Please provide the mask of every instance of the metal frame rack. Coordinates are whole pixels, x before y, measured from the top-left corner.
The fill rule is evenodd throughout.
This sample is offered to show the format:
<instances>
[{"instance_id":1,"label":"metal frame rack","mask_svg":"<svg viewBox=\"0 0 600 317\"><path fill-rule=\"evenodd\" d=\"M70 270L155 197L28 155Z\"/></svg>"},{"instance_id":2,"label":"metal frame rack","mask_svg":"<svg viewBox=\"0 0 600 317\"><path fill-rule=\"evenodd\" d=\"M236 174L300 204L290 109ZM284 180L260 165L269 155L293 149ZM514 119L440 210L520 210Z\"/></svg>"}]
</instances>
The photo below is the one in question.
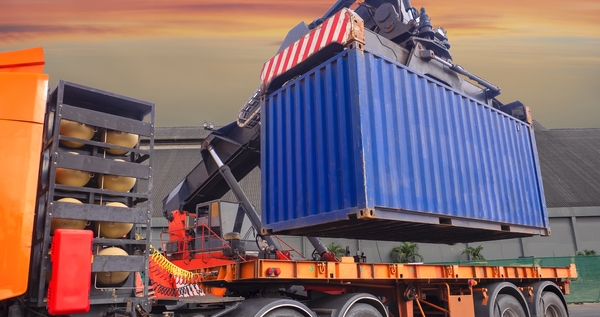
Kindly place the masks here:
<instances>
[{"instance_id":1,"label":"metal frame rack","mask_svg":"<svg viewBox=\"0 0 600 317\"><path fill-rule=\"evenodd\" d=\"M85 221L87 229L94 230L93 253L90 299L90 305L123 303L148 305L148 280L144 277L144 297L136 297L136 272L148 277L148 253L150 238L151 201L154 139L154 104L61 80L49 95L45 117L44 134L41 158L35 224L32 245L32 260L28 300L33 307L45 307L47 299L47 273L52 272L49 252L52 240L51 229L52 219L73 219ZM131 223L134 227L124 236L117 239L102 238L91 224L96 221ZM90 172L93 176L87 184L81 187L56 183L56 168ZM74 121L93 128L94 135L90 140L80 139L60 134L62 120ZM135 186L128 191L102 189L100 175L109 175L136 178ZM103 142L101 135L108 131L118 131L138 135L138 141L133 148ZM131 272L126 280L118 285L102 286L94 276L102 272ZM126 251L128 256L96 255L103 247L118 247ZM57 201L64 197L75 198L83 203L77 204ZM76 142L84 145L77 148L63 147L65 141ZM106 206L105 202L121 202L129 208ZM108 149L122 150L123 155L109 154ZM140 138L148 140L148 146L140 149Z\"/></svg>"}]
</instances>

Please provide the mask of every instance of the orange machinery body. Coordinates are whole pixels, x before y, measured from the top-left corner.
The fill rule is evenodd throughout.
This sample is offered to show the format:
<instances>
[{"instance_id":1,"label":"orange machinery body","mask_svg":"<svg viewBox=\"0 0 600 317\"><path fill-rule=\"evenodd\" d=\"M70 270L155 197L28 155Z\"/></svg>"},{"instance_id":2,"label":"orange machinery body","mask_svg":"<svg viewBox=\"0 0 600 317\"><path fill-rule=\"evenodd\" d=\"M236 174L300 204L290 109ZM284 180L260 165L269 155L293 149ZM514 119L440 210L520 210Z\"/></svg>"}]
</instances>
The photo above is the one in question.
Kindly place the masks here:
<instances>
[{"instance_id":1,"label":"orange machinery body","mask_svg":"<svg viewBox=\"0 0 600 317\"><path fill-rule=\"evenodd\" d=\"M169 243L176 244L176 251L172 252L167 252L167 258L171 263L180 268L192 272L206 268L235 263L233 259L227 258L219 248L211 249L200 246L199 249L192 249L189 244L195 238L199 238L198 241L202 241L210 236L214 239L220 239L224 248L228 244L207 227L203 227L201 237L193 237L188 234L190 229L195 229L197 226L191 226L187 223L189 214L184 212L173 211L173 220L169 222L168 232L169 242L161 242L163 249ZM149 272L155 296L161 298L179 297L184 292L189 290L188 286L181 287L181 285L191 285L198 284L199 281L191 280L184 276L176 276L155 262L151 261ZM207 288L200 285L206 293L217 296L223 296L225 289L219 288Z\"/></svg>"},{"instance_id":2,"label":"orange machinery body","mask_svg":"<svg viewBox=\"0 0 600 317\"><path fill-rule=\"evenodd\" d=\"M233 260L226 258L218 248L212 250L202 245L192 250L189 243L195 239L193 238L198 238L198 241L202 241L206 238L211 237L221 240L225 244L227 243L207 227L204 227L202 231L203 233L201 237L193 237L189 235L189 230L194 230L197 226L187 224L188 215L195 216L194 214L182 213L175 210L172 214L174 219L169 222L168 232L170 243L177 243L177 251L170 254L169 258L173 263L186 270L190 270L224 264L235 263ZM191 264L193 259L202 260L197 263Z\"/></svg>"},{"instance_id":3,"label":"orange machinery body","mask_svg":"<svg viewBox=\"0 0 600 317\"><path fill-rule=\"evenodd\" d=\"M167 233L169 241L163 241L161 234L161 244L167 260L177 267L190 272L197 272L212 267L219 267L223 265L232 265L239 262L252 262L257 260L240 257L236 258L226 255L224 251L231 246L219 234L211 229L207 222L201 221L206 217L220 217L218 204L213 201L210 214L202 215L198 218L195 213L172 211ZM160 265L151 261L150 266L150 276L156 297L176 297L189 290L189 286L198 284L198 281L190 280L190 276L177 276ZM222 297L227 289L199 284L204 293ZM277 260L290 260L291 256L289 251L276 251ZM207 242L212 239L212 243Z\"/></svg>"},{"instance_id":4,"label":"orange machinery body","mask_svg":"<svg viewBox=\"0 0 600 317\"><path fill-rule=\"evenodd\" d=\"M42 48L35 48L26 50L4 53L0 53L0 206L0 246L0 276L2 280L0 287L0 300L23 295L27 288L30 263L30 257L41 149L42 143L44 115L48 85L48 75L42 73L45 65Z\"/></svg>"}]
</instances>

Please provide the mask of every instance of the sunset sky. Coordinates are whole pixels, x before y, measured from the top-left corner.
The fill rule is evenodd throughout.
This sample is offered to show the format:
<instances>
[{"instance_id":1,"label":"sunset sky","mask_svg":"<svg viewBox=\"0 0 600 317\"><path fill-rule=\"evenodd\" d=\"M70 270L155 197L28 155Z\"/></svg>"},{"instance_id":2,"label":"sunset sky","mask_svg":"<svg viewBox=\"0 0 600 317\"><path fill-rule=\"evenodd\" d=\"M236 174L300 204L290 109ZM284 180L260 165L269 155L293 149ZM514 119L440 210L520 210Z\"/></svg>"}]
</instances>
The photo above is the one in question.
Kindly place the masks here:
<instances>
[{"instance_id":1,"label":"sunset sky","mask_svg":"<svg viewBox=\"0 0 600 317\"><path fill-rule=\"evenodd\" d=\"M157 103L156 122L158 126L182 126L199 125L205 120L223 125L235 120L238 111L258 85L261 66L275 54L287 31L302 21L308 23L320 16L333 4L334 0L277 1L273 0L108 0L98 1L66 0L0 0L0 52L40 46L45 49L46 71L50 76L52 88L62 79ZM507 103L518 99L531 108L533 117L549 128L584 127L600 127L600 0L547 1L429 0L411 0L413 7L426 7L434 26L443 26L448 32L454 62L502 88L501 101Z\"/></svg>"}]
</instances>

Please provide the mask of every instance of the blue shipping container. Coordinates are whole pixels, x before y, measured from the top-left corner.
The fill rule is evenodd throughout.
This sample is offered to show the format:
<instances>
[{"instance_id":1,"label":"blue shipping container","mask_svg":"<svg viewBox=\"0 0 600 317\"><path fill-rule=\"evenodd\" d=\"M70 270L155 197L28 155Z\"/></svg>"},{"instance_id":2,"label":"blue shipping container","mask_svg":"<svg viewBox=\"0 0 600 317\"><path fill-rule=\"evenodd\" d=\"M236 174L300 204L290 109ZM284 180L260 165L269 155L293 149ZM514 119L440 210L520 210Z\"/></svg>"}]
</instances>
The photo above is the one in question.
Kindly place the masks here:
<instances>
[{"instance_id":1,"label":"blue shipping container","mask_svg":"<svg viewBox=\"0 0 600 317\"><path fill-rule=\"evenodd\" d=\"M529 125L491 107L484 105L406 67L366 50L347 49L268 96L262 110L261 154L262 186L262 229L269 233L358 239L442 243L472 242L549 234L549 225L533 130Z\"/></svg>"}]
</instances>

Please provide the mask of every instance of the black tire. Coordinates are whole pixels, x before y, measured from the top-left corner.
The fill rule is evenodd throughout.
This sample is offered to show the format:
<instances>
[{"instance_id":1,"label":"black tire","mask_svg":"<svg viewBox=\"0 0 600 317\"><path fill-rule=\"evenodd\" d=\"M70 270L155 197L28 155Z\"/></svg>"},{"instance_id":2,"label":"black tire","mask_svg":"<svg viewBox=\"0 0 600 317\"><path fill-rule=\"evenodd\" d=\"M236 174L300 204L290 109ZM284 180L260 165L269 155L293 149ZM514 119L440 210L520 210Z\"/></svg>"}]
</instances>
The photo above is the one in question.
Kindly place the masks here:
<instances>
[{"instance_id":1,"label":"black tire","mask_svg":"<svg viewBox=\"0 0 600 317\"><path fill-rule=\"evenodd\" d=\"M278 308L271 311L264 315L262 316L265 317L305 317L305 315L291 308Z\"/></svg>"},{"instance_id":2,"label":"black tire","mask_svg":"<svg viewBox=\"0 0 600 317\"><path fill-rule=\"evenodd\" d=\"M547 317L568 317L568 314L564 305L560 298L556 294L552 292L543 292L541 298L542 315L540 316Z\"/></svg>"},{"instance_id":3,"label":"black tire","mask_svg":"<svg viewBox=\"0 0 600 317\"><path fill-rule=\"evenodd\" d=\"M357 303L351 306L351 307L346 314L345 317L383 317L383 315L374 307L368 304L364 303Z\"/></svg>"},{"instance_id":4,"label":"black tire","mask_svg":"<svg viewBox=\"0 0 600 317\"><path fill-rule=\"evenodd\" d=\"M527 316L523 308L520 303L517 299L510 295L504 294L499 294L496 299L494 310L494 317L525 317Z\"/></svg>"}]
</instances>

